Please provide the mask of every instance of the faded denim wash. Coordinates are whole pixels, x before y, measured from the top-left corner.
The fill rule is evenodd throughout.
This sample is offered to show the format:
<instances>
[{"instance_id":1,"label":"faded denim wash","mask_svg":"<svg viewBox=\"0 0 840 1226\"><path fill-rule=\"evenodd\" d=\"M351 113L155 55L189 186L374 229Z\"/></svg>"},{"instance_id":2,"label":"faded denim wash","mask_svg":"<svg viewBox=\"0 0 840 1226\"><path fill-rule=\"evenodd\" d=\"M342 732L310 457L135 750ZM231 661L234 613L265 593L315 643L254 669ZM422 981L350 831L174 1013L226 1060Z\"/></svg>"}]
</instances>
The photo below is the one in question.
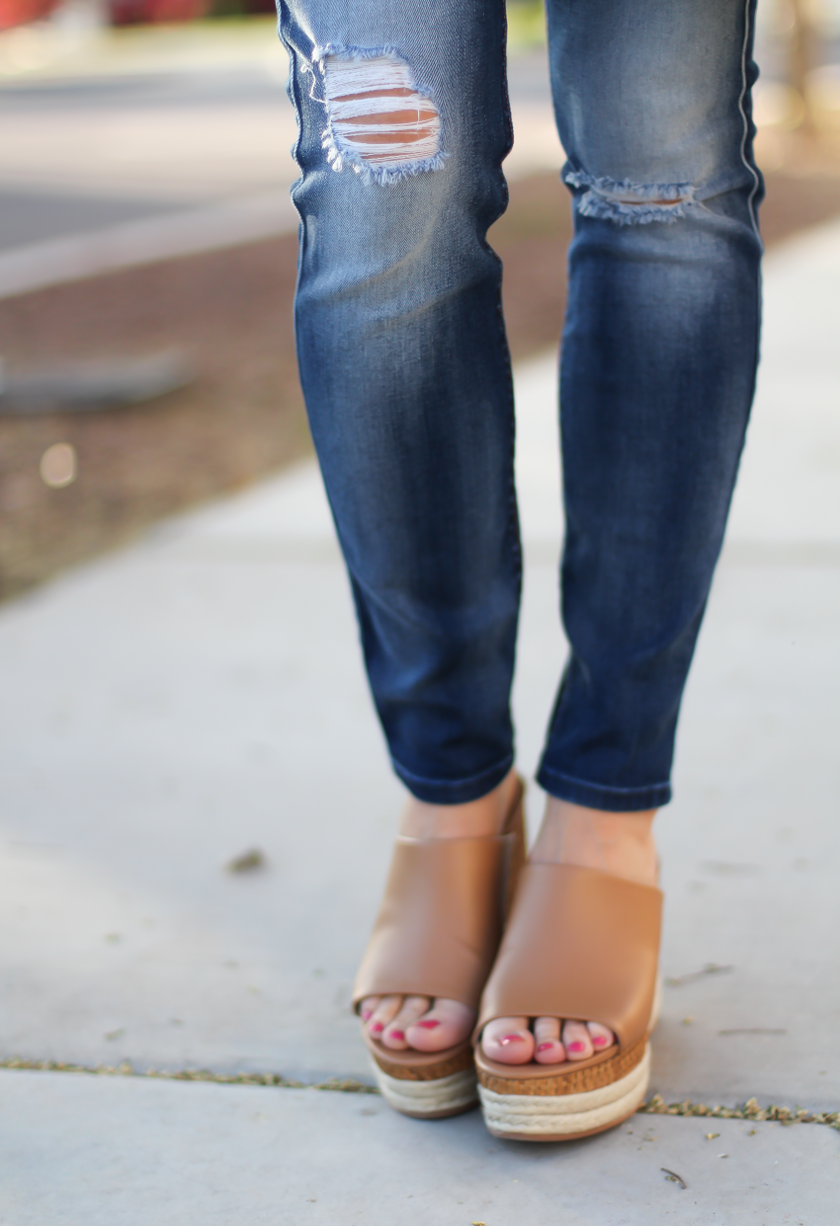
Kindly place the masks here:
<instances>
[{"instance_id":1,"label":"faded denim wash","mask_svg":"<svg viewBox=\"0 0 840 1226\"><path fill-rule=\"evenodd\" d=\"M485 236L508 202L501 164L513 141L505 75L505 14L502 0L279 0L279 31L291 57L290 93L299 119L293 198L301 219L296 325L300 370L312 432L350 578L370 684L396 772L415 796L436 803L464 803L493 789L510 769L515 754L510 701L520 595L521 556L513 475L514 415L510 363L501 311L501 267ZM549 726L538 781L554 796L601 809L632 812L666 804L679 705L721 544L753 394L758 350L760 241L756 216L764 185L753 161L750 101L754 0L548 0L551 76L558 130L568 159L562 175L574 199L575 235L569 252L569 293L561 360L562 454L567 531L561 567L563 616L571 650ZM417 156L380 156L348 79L368 98L404 99L424 124Z\"/></svg>"}]
</instances>

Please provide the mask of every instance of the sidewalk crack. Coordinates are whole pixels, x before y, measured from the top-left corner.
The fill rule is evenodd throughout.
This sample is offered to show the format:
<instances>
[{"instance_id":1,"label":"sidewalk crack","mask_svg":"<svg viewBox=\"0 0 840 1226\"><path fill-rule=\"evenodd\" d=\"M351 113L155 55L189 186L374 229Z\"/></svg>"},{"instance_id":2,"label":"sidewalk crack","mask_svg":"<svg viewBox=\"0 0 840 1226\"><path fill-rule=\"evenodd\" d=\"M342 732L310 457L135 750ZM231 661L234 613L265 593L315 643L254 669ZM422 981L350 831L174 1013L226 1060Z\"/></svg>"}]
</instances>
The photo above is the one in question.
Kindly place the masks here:
<instances>
[{"instance_id":1,"label":"sidewalk crack","mask_svg":"<svg viewBox=\"0 0 840 1226\"><path fill-rule=\"evenodd\" d=\"M379 1095L380 1091L375 1087L351 1078L334 1077L318 1083L309 1083L291 1079L275 1072L247 1072L226 1074L204 1069L162 1070L153 1068L138 1070L127 1060L116 1066L104 1065L87 1065L49 1060L30 1060L12 1057L0 1060L0 1070L44 1071L106 1076L114 1076L233 1085L259 1086L371 1095ZM754 1097L735 1107L694 1103L688 1100L668 1105L659 1094L655 1094L636 1111L643 1114L742 1120L754 1122L778 1122L785 1125L800 1124L817 1124L840 1130L840 1110L832 1112L810 1111L804 1108L769 1105L763 1108Z\"/></svg>"},{"instance_id":2,"label":"sidewalk crack","mask_svg":"<svg viewBox=\"0 0 840 1226\"><path fill-rule=\"evenodd\" d=\"M16 1058L0 1059L0 1070L16 1070L43 1071L108 1076L117 1076L180 1081L213 1083L223 1085L243 1085L316 1090L346 1093L379 1094L378 1089L352 1078L333 1077L322 1082L312 1083L286 1078L282 1074L271 1072L247 1072L226 1074L205 1069L190 1069L170 1070L150 1068L138 1071L127 1059L116 1066L108 1065L87 1065L49 1060L29 1060Z\"/></svg>"},{"instance_id":3,"label":"sidewalk crack","mask_svg":"<svg viewBox=\"0 0 840 1226\"><path fill-rule=\"evenodd\" d=\"M655 1095L638 1109L638 1113L646 1114L745 1120L753 1122L779 1122L783 1124L814 1123L840 1129L840 1111L828 1112L811 1112L804 1108L790 1108L776 1105L760 1106L756 1098L752 1097L743 1104L735 1107L715 1106L693 1103L688 1100L667 1105L659 1094Z\"/></svg>"}]
</instances>

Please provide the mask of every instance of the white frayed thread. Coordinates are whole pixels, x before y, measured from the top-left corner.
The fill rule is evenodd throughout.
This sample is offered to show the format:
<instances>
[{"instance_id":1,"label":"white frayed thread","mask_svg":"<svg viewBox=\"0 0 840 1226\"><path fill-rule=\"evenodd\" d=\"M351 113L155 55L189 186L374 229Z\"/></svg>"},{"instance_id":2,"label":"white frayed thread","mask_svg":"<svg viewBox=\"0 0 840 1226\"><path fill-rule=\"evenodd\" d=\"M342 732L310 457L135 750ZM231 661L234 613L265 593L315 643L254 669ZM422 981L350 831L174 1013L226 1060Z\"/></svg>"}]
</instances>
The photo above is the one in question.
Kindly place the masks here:
<instances>
[{"instance_id":1,"label":"white frayed thread","mask_svg":"<svg viewBox=\"0 0 840 1226\"><path fill-rule=\"evenodd\" d=\"M642 225L654 222L674 222L684 217L689 208L699 207L692 185L687 183L638 185L627 181L617 181L602 177L593 177L581 171L570 170L564 174L564 180L570 187L587 189L577 200L577 210L581 215L613 221L620 225Z\"/></svg>"},{"instance_id":2,"label":"white frayed thread","mask_svg":"<svg viewBox=\"0 0 840 1226\"><path fill-rule=\"evenodd\" d=\"M346 164L366 181L391 182L422 171L440 169L445 158L441 148L441 118L431 99L416 86L407 62L387 48L376 54L343 50L340 54L324 49L320 63L324 78L328 123L322 139L327 160L334 171L341 171Z\"/></svg>"},{"instance_id":3,"label":"white frayed thread","mask_svg":"<svg viewBox=\"0 0 840 1226\"><path fill-rule=\"evenodd\" d=\"M327 60L326 66L326 93L333 127L371 165L380 166L408 160L417 160L434 156L439 150L440 118L433 104L414 89L407 64L383 59L349 62ZM388 115L387 121L376 117Z\"/></svg>"}]
</instances>

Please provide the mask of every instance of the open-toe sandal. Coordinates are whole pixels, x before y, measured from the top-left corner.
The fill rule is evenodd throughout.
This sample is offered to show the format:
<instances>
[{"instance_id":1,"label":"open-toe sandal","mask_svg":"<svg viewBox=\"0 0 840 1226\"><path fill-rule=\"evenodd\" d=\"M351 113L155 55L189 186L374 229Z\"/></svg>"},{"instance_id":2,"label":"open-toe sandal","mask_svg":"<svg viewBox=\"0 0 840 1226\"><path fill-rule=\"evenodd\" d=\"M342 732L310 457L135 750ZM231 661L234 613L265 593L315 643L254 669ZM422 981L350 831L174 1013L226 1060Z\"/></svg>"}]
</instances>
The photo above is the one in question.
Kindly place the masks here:
<instances>
[{"instance_id":1,"label":"open-toe sandal","mask_svg":"<svg viewBox=\"0 0 840 1226\"><path fill-rule=\"evenodd\" d=\"M454 999L476 1010L499 944L514 886L525 857L523 785L520 779L501 835L465 838L416 839L400 837L396 842L382 904L354 986L353 1007L357 1013L362 1000L370 996L409 995ZM477 1105L478 1099L471 1037L439 1053L389 1049L363 1029L379 1088L390 1105L402 1113L421 1118L437 1118L457 1114Z\"/></svg>"},{"instance_id":2,"label":"open-toe sandal","mask_svg":"<svg viewBox=\"0 0 840 1226\"><path fill-rule=\"evenodd\" d=\"M591 869L571 865L536 863L523 867L498 957L483 994L479 1019L474 1035L479 1089L486 1125L494 1136L523 1140L550 1141L584 1137L615 1126L632 1114L644 1100L650 1078L650 1037L658 1011L658 970L662 901L661 890ZM550 1064L509 1065L490 1060L478 1045L483 1026L495 1018L523 1016L596 1021L613 1029L617 1043L587 1059Z\"/></svg>"}]
</instances>

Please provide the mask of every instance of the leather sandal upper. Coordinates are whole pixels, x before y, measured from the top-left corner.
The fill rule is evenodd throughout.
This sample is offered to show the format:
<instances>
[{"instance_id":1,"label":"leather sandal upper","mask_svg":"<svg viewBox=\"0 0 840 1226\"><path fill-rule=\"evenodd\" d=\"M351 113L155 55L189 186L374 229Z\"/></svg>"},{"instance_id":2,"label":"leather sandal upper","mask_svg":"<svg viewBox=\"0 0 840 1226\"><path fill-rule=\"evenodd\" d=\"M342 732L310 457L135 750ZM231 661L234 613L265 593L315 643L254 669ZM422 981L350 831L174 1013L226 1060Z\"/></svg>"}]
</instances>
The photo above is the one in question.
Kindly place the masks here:
<instances>
[{"instance_id":1,"label":"leather sandal upper","mask_svg":"<svg viewBox=\"0 0 840 1226\"><path fill-rule=\"evenodd\" d=\"M543 1016L599 1022L613 1029L623 1049L642 1039L649 1029L657 974L663 894L660 890L592 869L572 865L539 863L526 865L520 873L513 905L496 961L484 991L475 1035L476 1041L484 1024L498 1017Z\"/></svg>"},{"instance_id":2,"label":"leather sandal upper","mask_svg":"<svg viewBox=\"0 0 840 1226\"><path fill-rule=\"evenodd\" d=\"M503 835L469 838L397 839L381 907L352 991L354 1009L367 996L396 994L441 997L457 1000L476 1009L498 947L504 921L506 885L522 842L521 783Z\"/></svg>"}]
</instances>

